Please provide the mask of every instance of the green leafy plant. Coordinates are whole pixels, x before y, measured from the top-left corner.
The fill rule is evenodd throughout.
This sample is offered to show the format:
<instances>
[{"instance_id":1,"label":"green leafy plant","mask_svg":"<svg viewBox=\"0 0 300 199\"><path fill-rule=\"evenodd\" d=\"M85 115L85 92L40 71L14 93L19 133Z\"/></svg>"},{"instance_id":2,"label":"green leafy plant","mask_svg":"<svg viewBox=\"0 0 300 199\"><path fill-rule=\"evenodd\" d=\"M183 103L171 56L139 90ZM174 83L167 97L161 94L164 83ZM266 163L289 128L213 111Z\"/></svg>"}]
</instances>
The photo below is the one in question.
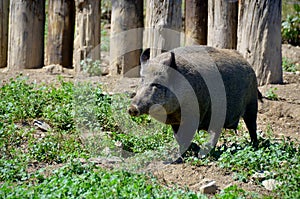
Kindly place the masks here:
<instances>
[{"instance_id":1,"label":"green leafy plant","mask_svg":"<svg viewBox=\"0 0 300 199\"><path fill-rule=\"evenodd\" d=\"M248 145L247 141L239 141L239 144L233 144L224 148L225 147L217 147L221 154L217 162L221 168L226 168L234 172L237 180L248 182L254 173L262 171L267 171L271 174L265 178L272 178L280 182L289 182L287 183L283 183L276 189L278 197L282 198L284 196L290 198L296 198L300 195L299 183L297 186L297 181L299 181L300 146L292 141L283 138L279 141L265 140L261 138L259 139L260 144L257 150ZM256 183L261 184L258 181Z\"/></svg>"},{"instance_id":2,"label":"green leafy plant","mask_svg":"<svg viewBox=\"0 0 300 199\"><path fill-rule=\"evenodd\" d=\"M96 87L90 84L77 84L74 90L74 104L75 118L74 118L77 128L81 129L85 128L86 129L96 129L104 131L117 131L117 125L113 117L112 97L108 94L104 93L100 86Z\"/></svg>"},{"instance_id":3,"label":"green leafy plant","mask_svg":"<svg viewBox=\"0 0 300 199\"><path fill-rule=\"evenodd\" d=\"M21 196L24 198L113 198L191 198L207 198L203 195L194 193L190 191L178 190L165 188L158 183L154 178L139 174L134 174L124 171L106 171L91 164L84 165L75 162L71 162L63 167L53 171L50 177L44 177L40 171L32 176L31 183L19 183L17 187L10 183L4 183L0 188L0 193L3 198L15 198Z\"/></svg>"},{"instance_id":4,"label":"green leafy plant","mask_svg":"<svg viewBox=\"0 0 300 199\"><path fill-rule=\"evenodd\" d=\"M275 101L279 100L279 98L277 94L274 92L278 89L275 87L273 88L271 88L267 91L265 96L269 99L271 100L275 100Z\"/></svg>"},{"instance_id":5,"label":"green leafy plant","mask_svg":"<svg viewBox=\"0 0 300 199\"><path fill-rule=\"evenodd\" d=\"M150 116L148 115L142 115L138 117L131 117L131 120L135 122L140 125L144 125L149 124L152 120Z\"/></svg>"},{"instance_id":6,"label":"green leafy plant","mask_svg":"<svg viewBox=\"0 0 300 199\"><path fill-rule=\"evenodd\" d=\"M82 60L80 63L82 69L84 73L88 74L90 76L101 76L102 73L101 68L101 64L100 60L95 60L95 61L90 58L85 58L87 59Z\"/></svg>"},{"instance_id":7,"label":"green leafy plant","mask_svg":"<svg viewBox=\"0 0 300 199\"><path fill-rule=\"evenodd\" d=\"M281 31L282 33L282 40L293 45L299 45L300 43L300 5L298 4L294 4L294 12L292 15L288 15L284 21L283 19Z\"/></svg>"},{"instance_id":8,"label":"green leafy plant","mask_svg":"<svg viewBox=\"0 0 300 199\"><path fill-rule=\"evenodd\" d=\"M235 185L228 187L221 191L221 193L216 195L216 198L219 199L225 199L242 198L258 198L258 194L247 192L244 190L240 188L239 188Z\"/></svg>"},{"instance_id":9,"label":"green leafy plant","mask_svg":"<svg viewBox=\"0 0 300 199\"><path fill-rule=\"evenodd\" d=\"M101 51L104 52L108 52L109 50L110 44L110 40L109 35L107 29L105 29L105 25L106 25L105 23L101 23Z\"/></svg>"},{"instance_id":10,"label":"green leafy plant","mask_svg":"<svg viewBox=\"0 0 300 199\"><path fill-rule=\"evenodd\" d=\"M113 139L117 141L120 141L123 145L123 149L130 152L138 153L142 153L148 150L154 150L165 145L167 143L173 140L171 127L165 126L159 131L154 134L147 132L147 134L143 135L135 134L134 132L126 134L124 133L113 133Z\"/></svg>"},{"instance_id":11,"label":"green leafy plant","mask_svg":"<svg viewBox=\"0 0 300 199\"><path fill-rule=\"evenodd\" d=\"M128 171L134 171L159 157L169 157L167 146L172 150L179 146L174 141L172 127L157 122L148 116L143 116L132 119L126 111L130 98L124 94L110 94L103 92L101 84L95 85L84 83L76 84L59 79L58 84L54 85L35 84L22 77L12 80L0 88L0 185L0 196L6 198L16 198L20 196L27 198L158 198L206 198L206 196L189 191L172 188L166 188L150 175L146 174L135 174ZM255 172L266 171L272 173L266 178L273 178L281 183L273 195L279 198L299 198L300 155L299 142L286 139L275 140L270 128L267 132L267 139L259 138L260 143L258 149L252 148L248 132L244 132L239 124L239 132L237 136L233 131L223 131L217 146L205 159L190 158L189 163L197 166L215 164L224 169L234 173L237 180L248 182ZM105 170L87 161L91 157L101 157L102 151L107 148L117 151L119 149L129 152L131 156L119 165L118 170ZM261 197L257 194L247 192L236 186L231 186L215 195L216 198L250 198ZM44 120L51 126L51 130L44 132L33 127L31 122L35 119ZM195 137L194 142L200 145L207 141L207 132L200 131ZM109 152L108 156L121 155L121 154ZM53 170L49 165L56 166ZM259 186L261 181L255 181ZM85 163L81 163L83 158Z\"/></svg>"},{"instance_id":12,"label":"green leafy plant","mask_svg":"<svg viewBox=\"0 0 300 199\"><path fill-rule=\"evenodd\" d=\"M284 71L289 72L295 72L297 71L296 67L296 63L295 65L292 61L285 57L283 57L282 62L282 66Z\"/></svg>"},{"instance_id":13,"label":"green leafy plant","mask_svg":"<svg viewBox=\"0 0 300 199\"><path fill-rule=\"evenodd\" d=\"M27 162L21 157L10 159L5 156L1 158L0 159L0 181L13 181L11 182L22 181L27 180L29 177L29 175L27 171L26 172L27 166ZM1 196L1 191L0 194Z\"/></svg>"}]
</instances>

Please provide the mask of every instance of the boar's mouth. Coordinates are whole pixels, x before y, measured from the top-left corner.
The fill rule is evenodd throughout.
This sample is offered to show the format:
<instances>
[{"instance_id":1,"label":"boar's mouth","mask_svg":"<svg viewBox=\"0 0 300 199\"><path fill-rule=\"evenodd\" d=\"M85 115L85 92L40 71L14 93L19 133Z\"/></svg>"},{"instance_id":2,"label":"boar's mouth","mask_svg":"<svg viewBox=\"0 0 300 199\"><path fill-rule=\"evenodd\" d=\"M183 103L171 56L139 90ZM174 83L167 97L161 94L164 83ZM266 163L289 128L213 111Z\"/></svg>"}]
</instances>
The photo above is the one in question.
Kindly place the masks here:
<instances>
[{"instance_id":1,"label":"boar's mouth","mask_svg":"<svg viewBox=\"0 0 300 199\"><path fill-rule=\"evenodd\" d=\"M150 107L146 109L145 107L142 108L135 104L131 104L128 110L129 115L136 117L141 116L139 115L147 114L155 118L158 117L158 118L163 117L164 117L168 114L167 113L165 109L162 105L158 104L151 105Z\"/></svg>"}]
</instances>

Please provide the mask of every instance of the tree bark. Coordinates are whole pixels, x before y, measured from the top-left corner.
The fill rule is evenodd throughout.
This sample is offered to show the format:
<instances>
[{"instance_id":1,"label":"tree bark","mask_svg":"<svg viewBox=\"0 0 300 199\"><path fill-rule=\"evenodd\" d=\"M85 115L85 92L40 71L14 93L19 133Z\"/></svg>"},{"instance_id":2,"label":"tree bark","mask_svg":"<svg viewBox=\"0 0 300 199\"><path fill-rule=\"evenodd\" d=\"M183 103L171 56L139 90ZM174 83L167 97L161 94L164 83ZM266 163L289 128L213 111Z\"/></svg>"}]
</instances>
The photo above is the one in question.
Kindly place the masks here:
<instances>
[{"instance_id":1,"label":"tree bark","mask_svg":"<svg viewBox=\"0 0 300 199\"><path fill-rule=\"evenodd\" d=\"M161 1L153 0L149 0L149 5L148 5L151 9L148 23L146 29L148 35L149 43L148 45L151 49L151 58L156 56L162 52L162 50L170 50L180 46L180 35L182 28L182 10L181 12L182 0L165 0Z\"/></svg>"},{"instance_id":2,"label":"tree bark","mask_svg":"<svg viewBox=\"0 0 300 199\"><path fill-rule=\"evenodd\" d=\"M150 21L151 7L149 6L150 4L150 0L146 0L144 1L146 10L145 17L145 21L144 23L145 25L143 33L143 49L145 49L149 47L149 38L150 36L148 32L149 28L149 23L150 25L149 19Z\"/></svg>"},{"instance_id":3,"label":"tree bark","mask_svg":"<svg viewBox=\"0 0 300 199\"><path fill-rule=\"evenodd\" d=\"M44 36L45 14L45 1L29 0L12 0L10 3L10 18L9 22L8 61L8 69L24 69L41 68L44 64Z\"/></svg>"},{"instance_id":4,"label":"tree bark","mask_svg":"<svg viewBox=\"0 0 300 199\"><path fill-rule=\"evenodd\" d=\"M139 77L139 60L141 52L142 47L143 35L143 1L139 0L112 0L112 7L111 28L110 51L110 72L112 75L121 74L127 77Z\"/></svg>"},{"instance_id":5,"label":"tree bark","mask_svg":"<svg viewBox=\"0 0 300 199\"><path fill-rule=\"evenodd\" d=\"M74 0L49 0L48 11L48 29L47 48L46 55L47 65L54 64L58 64L64 67L68 68L72 68L73 49L74 37L75 13L75 4Z\"/></svg>"},{"instance_id":6,"label":"tree bark","mask_svg":"<svg viewBox=\"0 0 300 199\"><path fill-rule=\"evenodd\" d=\"M248 61L253 67L256 73L258 80L258 84L261 85L273 83L283 83L281 61L282 63L281 46L281 0L276 1L270 0L252 1L244 0L240 0L239 13L238 40L237 49Z\"/></svg>"},{"instance_id":7,"label":"tree bark","mask_svg":"<svg viewBox=\"0 0 300 199\"><path fill-rule=\"evenodd\" d=\"M8 32L9 6L9 0L0 0L0 28L1 26L0 33L0 68L2 68L7 66L7 60L8 42Z\"/></svg>"},{"instance_id":8,"label":"tree bark","mask_svg":"<svg viewBox=\"0 0 300 199\"><path fill-rule=\"evenodd\" d=\"M185 0L185 29L186 45L206 45L207 43L207 33L208 5L208 0Z\"/></svg>"},{"instance_id":9,"label":"tree bark","mask_svg":"<svg viewBox=\"0 0 300 199\"><path fill-rule=\"evenodd\" d=\"M74 53L73 53L75 64L75 71L77 72L81 71L81 67L80 63L87 58L91 58L93 61L100 60L101 56L101 47L100 43L101 39L101 19L100 0L75 0L76 12L76 20L75 24L76 27L74 43Z\"/></svg>"},{"instance_id":10,"label":"tree bark","mask_svg":"<svg viewBox=\"0 0 300 199\"><path fill-rule=\"evenodd\" d=\"M238 11L238 4L237 0L208 0L208 42L207 40L208 45L219 48L236 49L237 41L237 33Z\"/></svg>"}]
</instances>

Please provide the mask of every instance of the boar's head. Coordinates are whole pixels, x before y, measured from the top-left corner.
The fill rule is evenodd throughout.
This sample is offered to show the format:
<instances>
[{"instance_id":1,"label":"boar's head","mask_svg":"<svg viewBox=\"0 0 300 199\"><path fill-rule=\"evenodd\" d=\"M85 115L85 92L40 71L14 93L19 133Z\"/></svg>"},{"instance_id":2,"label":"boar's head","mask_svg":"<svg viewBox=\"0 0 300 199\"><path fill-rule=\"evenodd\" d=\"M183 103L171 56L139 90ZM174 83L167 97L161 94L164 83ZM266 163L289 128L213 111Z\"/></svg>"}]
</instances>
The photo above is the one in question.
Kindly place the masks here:
<instances>
[{"instance_id":1,"label":"boar's head","mask_svg":"<svg viewBox=\"0 0 300 199\"><path fill-rule=\"evenodd\" d=\"M127 112L132 116L138 116L144 114L149 114L156 119L162 122L166 123L167 116L173 113L179 109L179 104L175 95L172 91L175 82L174 73L177 67L175 61L175 54L172 52L167 52L162 54L155 58L150 60L150 49L147 49L142 53L141 58L141 72L142 82L138 89L136 96L132 100L132 102Z\"/></svg>"}]
</instances>

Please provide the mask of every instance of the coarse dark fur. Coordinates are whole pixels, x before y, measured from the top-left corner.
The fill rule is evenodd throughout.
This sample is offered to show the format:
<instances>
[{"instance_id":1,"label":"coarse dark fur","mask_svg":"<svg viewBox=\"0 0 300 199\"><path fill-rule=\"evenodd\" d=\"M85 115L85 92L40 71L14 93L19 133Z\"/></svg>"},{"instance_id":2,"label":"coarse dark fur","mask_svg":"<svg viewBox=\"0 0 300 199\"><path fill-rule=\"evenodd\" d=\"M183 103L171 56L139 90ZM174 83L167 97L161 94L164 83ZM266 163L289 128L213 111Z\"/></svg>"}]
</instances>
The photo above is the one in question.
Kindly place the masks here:
<instances>
[{"instance_id":1,"label":"coarse dark fur","mask_svg":"<svg viewBox=\"0 0 300 199\"><path fill-rule=\"evenodd\" d=\"M150 60L150 50L148 49L142 54L141 59L142 67L141 72L144 82L138 90L136 95L132 100L131 106L128 111L132 116L138 116L144 114L149 114L149 108L155 104L160 104L163 108L167 118L163 121L160 117L161 111L158 110L151 115L158 120L171 125L176 135L180 125L182 125L181 118L182 109L189 109L188 95L186 101L181 108L176 97L166 86L165 88L162 83L168 82L168 85L176 84L184 93L185 88L180 88L180 83L170 77L168 67L156 65L159 63L168 66L177 71L184 76L192 87L196 95L198 102L200 114L198 130L207 130L211 121L211 102L209 90L202 76L206 74L206 70L203 66L210 65L206 62L212 62L211 64L216 66L223 80L226 94L226 117L223 127L229 129L236 129L240 118L243 118L250 134L251 140L254 146L258 145L256 130L257 129L256 120L257 119L258 99L263 98L257 88L257 81L255 73L252 68L242 56L234 50L221 49L205 46L198 46L199 50L191 50L192 47L187 47L175 49L171 52L166 52ZM190 64L188 60L184 59L187 54L195 60L197 64ZM209 70L207 73L209 75Z\"/></svg>"}]
</instances>

